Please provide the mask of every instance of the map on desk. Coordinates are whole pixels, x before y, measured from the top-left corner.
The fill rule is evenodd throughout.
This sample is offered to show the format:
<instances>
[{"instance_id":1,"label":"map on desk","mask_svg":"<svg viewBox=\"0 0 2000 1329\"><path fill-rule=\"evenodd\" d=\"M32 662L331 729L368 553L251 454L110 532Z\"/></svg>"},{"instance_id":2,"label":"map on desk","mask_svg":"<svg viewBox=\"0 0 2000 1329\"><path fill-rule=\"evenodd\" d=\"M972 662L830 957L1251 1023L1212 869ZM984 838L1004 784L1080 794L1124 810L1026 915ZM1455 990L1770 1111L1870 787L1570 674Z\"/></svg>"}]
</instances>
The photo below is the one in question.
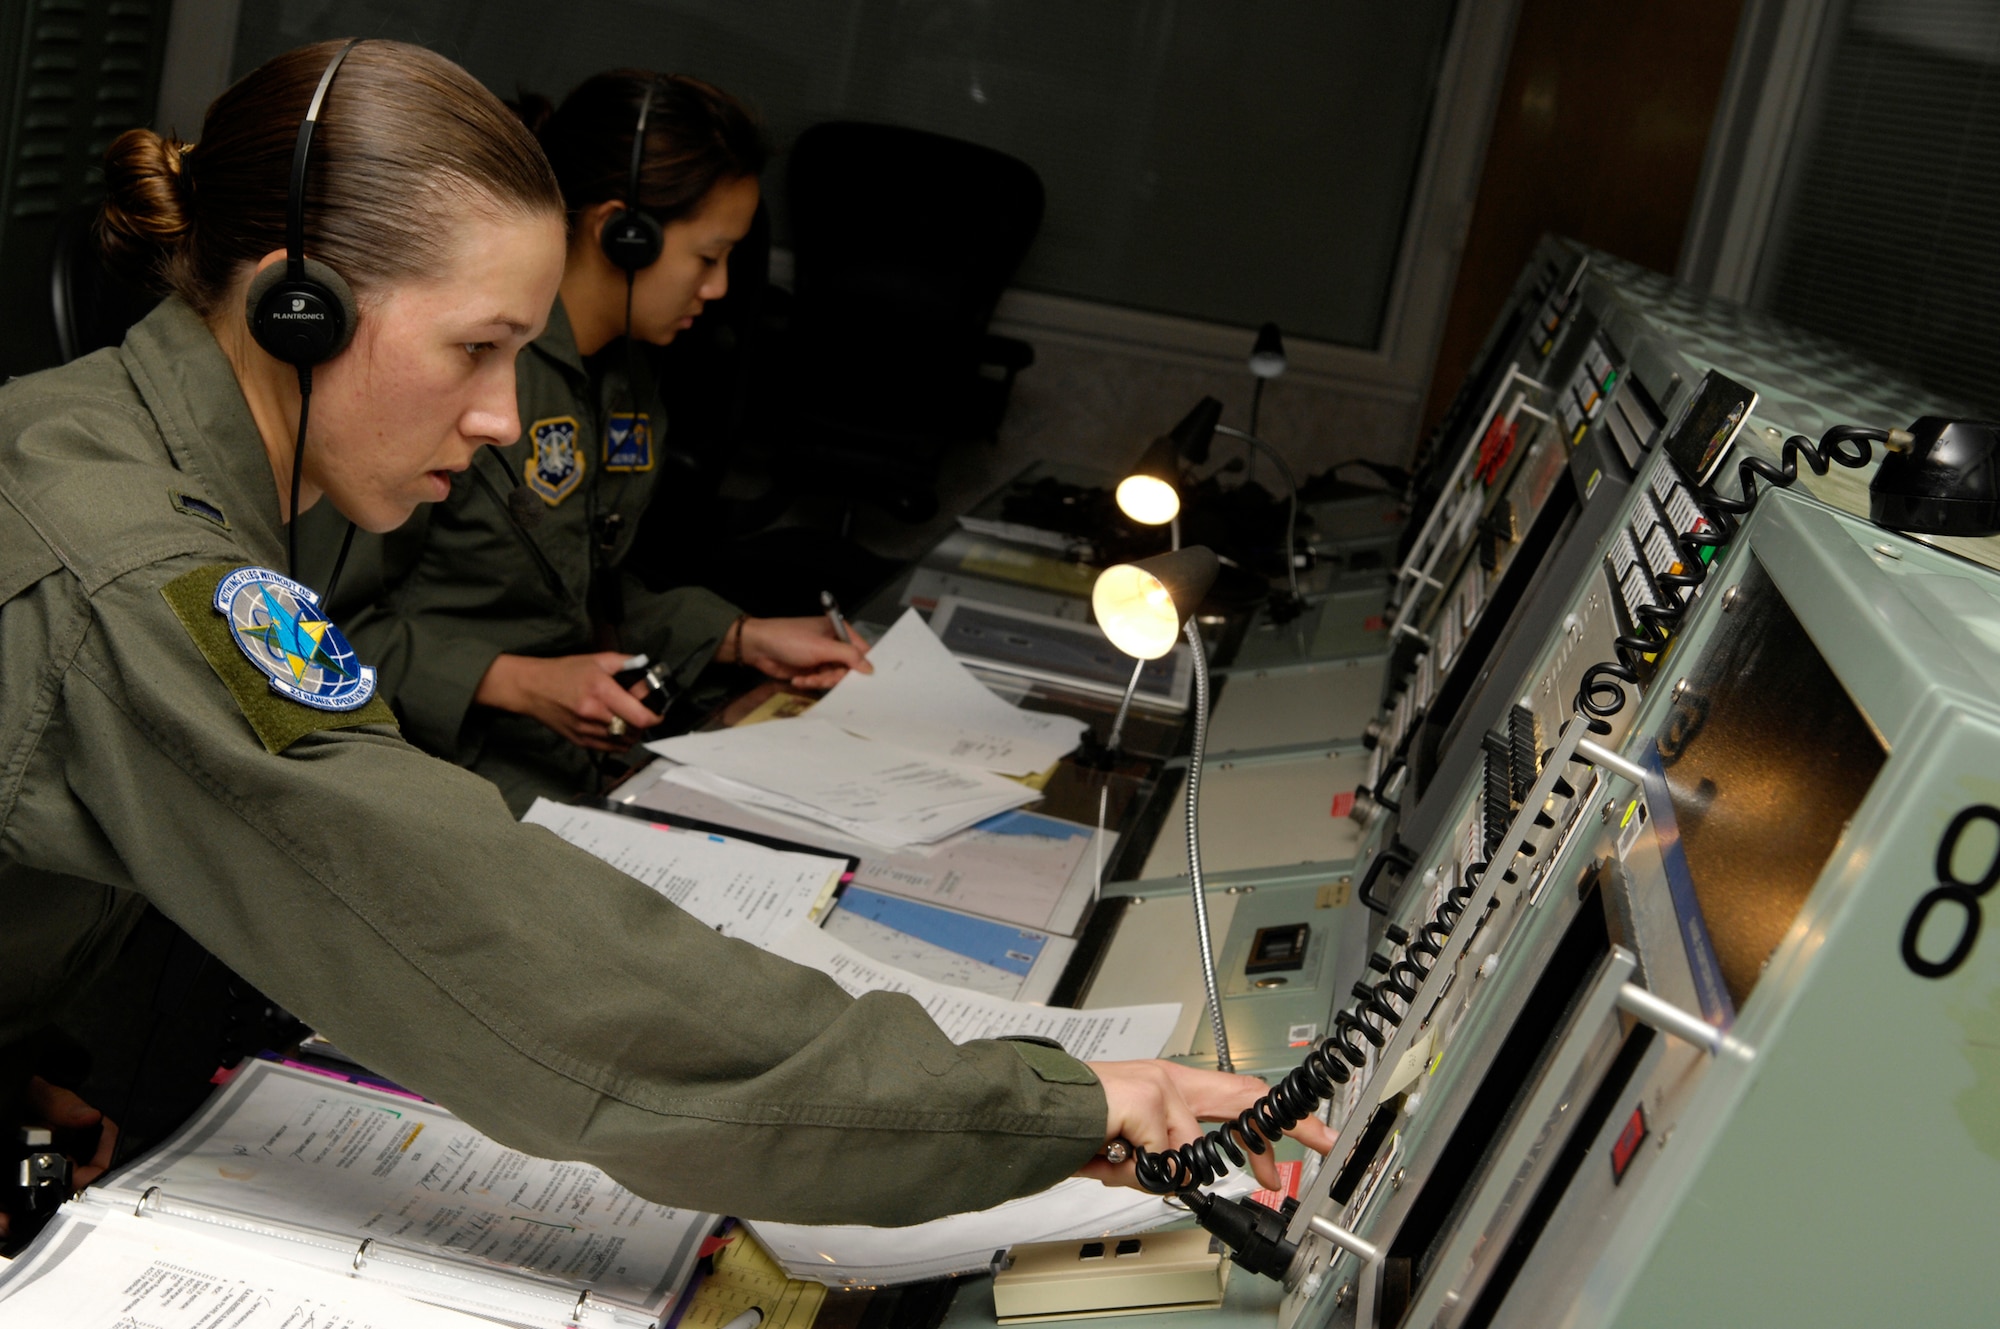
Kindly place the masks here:
<instances>
[{"instance_id":1,"label":"map on desk","mask_svg":"<svg viewBox=\"0 0 2000 1329\"><path fill-rule=\"evenodd\" d=\"M824 921L821 928L864 954L899 969L939 982L1015 1001L1046 1001L1076 945L1069 939L857 886L849 886Z\"/></svg>"},{"instance_id":2,"label":"map on desk","mask_svg":"<svg viewBox=\"0 0 2000 1329\"><path fill-rule=\"evenodd\" d=\"M1120 835L1114 830L1098 835L1092 827L1035 812L1011 809L931 845L892 850L846 837L824 825L768 809L747 807L715 794L658 777L649 782L643 774L632 781L622 799L627 805L812 845L859 859L855 885L1061 936L1074 935L1093 897L1097 864L1112 862Z\"/></svg>"}]
</instances>

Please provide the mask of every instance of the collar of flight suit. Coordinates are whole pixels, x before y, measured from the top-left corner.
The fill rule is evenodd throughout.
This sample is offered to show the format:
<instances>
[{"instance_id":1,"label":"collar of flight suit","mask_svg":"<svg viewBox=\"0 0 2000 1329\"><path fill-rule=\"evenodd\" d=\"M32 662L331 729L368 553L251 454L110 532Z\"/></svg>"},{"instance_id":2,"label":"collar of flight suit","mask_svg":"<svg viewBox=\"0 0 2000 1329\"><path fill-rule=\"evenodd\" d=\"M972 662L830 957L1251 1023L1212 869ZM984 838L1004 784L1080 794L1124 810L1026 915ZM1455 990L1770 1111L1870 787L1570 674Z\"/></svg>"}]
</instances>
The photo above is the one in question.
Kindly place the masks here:
<instances>
[{"instance_id":1,"label":"collar of flight suit","mask_svg":"<svg viewBox=\"0 0 2000 1329\"><path fill-rule=\"evenodd\" d=\"M247 554L275 568L284 565L285 545L276 478L236 374L207 324L184 301L170 296L129 332L121 350L127 367L161 433L177 467L198 482L206 499L220 509Z\"/></svg>"},{"instance_id":2,"label":"collar of flight suit","mask_svg":"<svg viewBox=\"0 0 2000 1329\"><path fill-rule=\"evenodd\" d=\"M584 360L578 349L572 326L560 293L552 307L544 332L530 345L534 351L569 371L580 381L587 381L589 376Z\"/></svg>"}]
</instances>

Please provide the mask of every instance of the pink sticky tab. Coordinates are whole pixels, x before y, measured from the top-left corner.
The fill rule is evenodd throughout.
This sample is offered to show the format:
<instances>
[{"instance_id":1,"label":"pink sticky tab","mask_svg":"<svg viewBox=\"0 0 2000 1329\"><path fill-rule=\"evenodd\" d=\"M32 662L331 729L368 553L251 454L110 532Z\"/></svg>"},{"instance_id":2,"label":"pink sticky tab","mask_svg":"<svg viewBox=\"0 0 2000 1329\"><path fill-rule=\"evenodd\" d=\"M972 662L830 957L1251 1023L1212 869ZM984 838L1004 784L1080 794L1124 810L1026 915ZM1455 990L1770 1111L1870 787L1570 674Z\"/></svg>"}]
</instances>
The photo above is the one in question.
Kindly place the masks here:
<instances>
[{"instance_id":1,"label":"pink sticky tab","mask_svg":"<svg viewBox=\"0 0 2000 1329\"><path fill-rule=\"evenodd\" d=\"M1364 620L1363 627L1364 631L1377 632L1384 630L1386 625L1383 615L1370 615Z\"/></svg>"},{"instance_id":2,"label":"pink sticky tab","mask_svg":"<svg viewBox=\"0 0 2000 1329\"><path fill-rule=\"evenodd\" d=\"M1350 790L1335 794L1331 803L1331 816L1336 819L1346 817L1350 815L1354 802L1354 792Z\"/></svg>"},{"instance_id":3,"label":"pink sticky tab","mask_svg":"<svg viewBox=\"0 0 2000 1329\"><path fill-rule=\"evenodd\" d=\"M1253 1201L1273 1210L1279 1209L1287 1198L1296 1198L1302 1174L1303 1163L1295 1160L1277 1163L1281 1185L1279 1189L1255 1191L1250 1197Z\"/></svg>"}]
</instances>

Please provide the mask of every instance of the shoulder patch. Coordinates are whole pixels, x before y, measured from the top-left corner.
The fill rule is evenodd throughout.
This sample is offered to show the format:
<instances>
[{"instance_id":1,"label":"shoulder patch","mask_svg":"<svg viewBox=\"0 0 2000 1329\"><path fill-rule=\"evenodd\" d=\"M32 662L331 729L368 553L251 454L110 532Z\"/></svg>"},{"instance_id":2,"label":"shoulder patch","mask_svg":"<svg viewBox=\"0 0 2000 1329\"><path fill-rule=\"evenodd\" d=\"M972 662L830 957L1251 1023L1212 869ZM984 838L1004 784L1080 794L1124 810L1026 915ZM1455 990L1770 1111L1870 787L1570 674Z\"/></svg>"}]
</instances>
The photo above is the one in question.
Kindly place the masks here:
<instances>
[{"instance_id":1,"label":"shoulder patch","mask_svg":"<svg viewBox=\"0 0 2000 1329\"><path fill-rule=\"evenodd\" d=\"M202 654L231 693L267 750L279 754L306 735L319 730L397 723L387 704L376 694L374 669L359 665L343 635L319 610L317 597L307 588L264 568L211 566L186 573L161 589L163 595Z\"/></svg>"},{"instance_id":2,"label":"shoulder patch","mask_svg":"<svg viewBox=\"0 0 2000 1329\"><path fill-rule=\"evenodd\" d=\"M649 414L644 412L616 412L608 416L604 452L604 467L607 472L640 472L652 470L654 462L652 428Z\"/></svg>"},{"instance_id":3,"label":"shoulder patch","mask_svg":"<svg viewBox=\"0 0 2000 1329\"><path fill-rule=\"evenodd\" d=\"M575 418L566 416L537 420L528 431L533 446L524 464L524 479L529 488L552 507L560 503L581 484L585 469L585 456L579 445L579 425Z\"/></svg>"},{"instance_id":4,"label":"shoulder patch","mask_svg":"<svg viewBox=\"0 0 2000 1329\"><path fill-rule=\"evenodd\" d=\"M230 529L226 516L217 506L196 495L176 490L169 493L172 506L183 514L203 519L225 530Z\"/></svg>"}]
</instances>

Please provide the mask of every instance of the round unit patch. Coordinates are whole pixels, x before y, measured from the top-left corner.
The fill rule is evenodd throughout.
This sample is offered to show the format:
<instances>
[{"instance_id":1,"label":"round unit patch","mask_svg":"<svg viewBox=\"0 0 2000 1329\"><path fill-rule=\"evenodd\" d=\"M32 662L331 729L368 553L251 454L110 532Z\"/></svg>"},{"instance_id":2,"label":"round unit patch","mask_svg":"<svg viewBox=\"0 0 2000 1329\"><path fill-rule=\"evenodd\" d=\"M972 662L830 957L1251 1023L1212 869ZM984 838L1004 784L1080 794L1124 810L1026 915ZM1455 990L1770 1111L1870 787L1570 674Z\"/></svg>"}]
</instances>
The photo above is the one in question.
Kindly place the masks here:
<instances>
[{"instance_id":1,"label":"round unit patch","mask_svg":"<svg viewBox=\"0 0 2000 1329\"><path fill-rule=\"evenodd\" d=\"M318 596L308 587L270 570L253 566L238 569L225 576L217 586L212 607L224 616L239 650L268 678L273 692L318 710L341 712L359 709L374 696L377 676L372 667L362 666L344 635L320 612Z\"/></svg>"}]
</instances>

